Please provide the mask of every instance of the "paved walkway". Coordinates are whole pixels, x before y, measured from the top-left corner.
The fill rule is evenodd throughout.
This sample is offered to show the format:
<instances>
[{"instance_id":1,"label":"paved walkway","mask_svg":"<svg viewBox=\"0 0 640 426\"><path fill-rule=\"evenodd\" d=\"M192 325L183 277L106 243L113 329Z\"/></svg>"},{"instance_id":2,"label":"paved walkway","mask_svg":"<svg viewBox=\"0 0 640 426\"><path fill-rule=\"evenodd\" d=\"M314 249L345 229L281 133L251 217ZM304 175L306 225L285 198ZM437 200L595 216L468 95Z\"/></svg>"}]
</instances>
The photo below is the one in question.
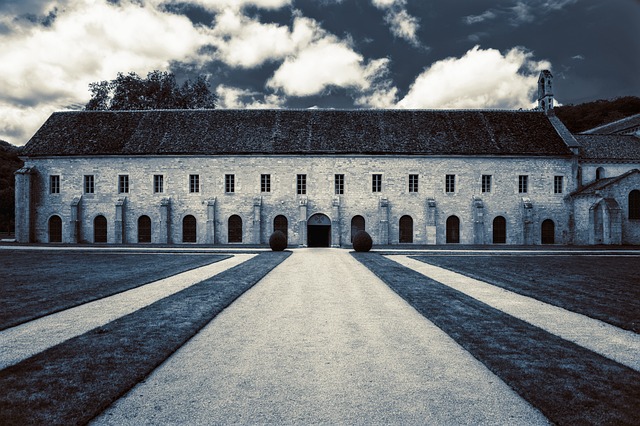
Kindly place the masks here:
<instances>
[{"instance_id":1,"label":"paved walkway","mask_svg":"<svg viewBox=\"0 0 640 426\"><path fill-rule=\"evenodd\" d=\"M108 323L118 318L133 312L158 300L182 290L243 262L256 255L238 254L233 257L163 279L120 293L40 318L36 320L7 329L0 332L0 369L4 368L45 350L66 340Z\"/></svg>"},{"instance_id":2,"label":"paved walkway","mask_svg":"<svg viewBox=\"0 0 640 426\"><path fill-rule=\"evenodd\" d=\"M140 384L95 420L95 424L133 425L146 424L262 424L266 423L291 424L547 424L545 418L443 332L414 310L345 250L335 249L299 249L222 313Z\"/></svg>"},{"instance_id":3,"label":"paved walkway","mask_svg":"<svg viewBox=\"0 0 640 426\"><path fill-rule=\"evenodd\" d=\"M426 276L466 294L486 304L556 335L636 370L640 372L640 335L583 315L533 299L458 273L404 256L393 256L389 258Z\"/></svg>"}]
</instances>

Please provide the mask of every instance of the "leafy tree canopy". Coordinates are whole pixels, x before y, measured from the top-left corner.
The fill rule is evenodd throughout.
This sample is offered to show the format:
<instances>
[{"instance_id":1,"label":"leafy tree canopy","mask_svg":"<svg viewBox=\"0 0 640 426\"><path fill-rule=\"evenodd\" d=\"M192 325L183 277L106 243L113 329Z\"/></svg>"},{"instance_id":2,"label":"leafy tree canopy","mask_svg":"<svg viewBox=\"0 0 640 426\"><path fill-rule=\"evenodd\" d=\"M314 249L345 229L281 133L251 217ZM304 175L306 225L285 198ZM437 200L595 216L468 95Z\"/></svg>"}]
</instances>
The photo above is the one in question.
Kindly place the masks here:
<instances>
[{"instance_id":1,"label":"leafy tree canopy","mask_svg":"<svg viewBox=\"0 0 640 426\"><path fill-rule=\"evenodd\" d=\"M170 72L156 70L148 73L146 78L142 78L132 71L127 74L119 73L114 80L89 83L89 89L92 94L91 98L85 106L85 110L140 110L163 109L211 109L215 108L217 98L210 90L206 79L202 76L198 76L195 81L187 80L181 85L177 83L174 74Z\"/></svg>"},{"instance_id":2,"label":"leafy tree canopy","mask_svg":"<svg viewBox=\"0 0 640 426\"><path fill-rule=\"evenodd\" d=\"M556 114L572 133L578 133L625 118L632 115L640 113L640 98L633 96L626 96L611 100L601 100L575 105L571 105L559 106L554 109Z\"/></svg>"}]
</instances>

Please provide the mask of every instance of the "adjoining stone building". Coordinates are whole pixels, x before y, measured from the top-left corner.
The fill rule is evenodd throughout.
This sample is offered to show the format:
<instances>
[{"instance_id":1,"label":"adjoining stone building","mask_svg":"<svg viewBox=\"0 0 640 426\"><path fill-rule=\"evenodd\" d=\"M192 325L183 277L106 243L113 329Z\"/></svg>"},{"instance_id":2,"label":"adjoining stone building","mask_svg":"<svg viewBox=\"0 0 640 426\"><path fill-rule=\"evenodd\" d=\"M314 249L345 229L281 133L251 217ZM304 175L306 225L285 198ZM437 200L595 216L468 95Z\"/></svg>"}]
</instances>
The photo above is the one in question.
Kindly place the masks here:
<instances>
[{"instance_id":1,"label":"adjoining stone building","mask_svg":"<svg viewBox=\"0 0 640 426\"><path fill-rule=\"evenodd\" d=\"M550 73L542 74L540 81L541 108L537 111L329 110L189 110L81 112L55 112L27 144L23 152L25 167L16 173L16 239L21 242L201 244L264 244L276 228L286 232L290 246L349 246L353 233L362 228L371 234L375 244L495 244L555 244L640 243L640 221L624 218L625 203L619 201L631 187L640 188L636 175L626 170L639 162L640 154L617 168L607 165L607 169L625 176L608 184L606 198L617 200L621 214L609 213L612 203L599 201L603 190L589 192L590 173L603 162L565 128L554 115ZM620 229L619 235L596 231L606 213ZM594 213L593 233L588 231L590 202L605 206Z\"/></svg>"}]
</instances>

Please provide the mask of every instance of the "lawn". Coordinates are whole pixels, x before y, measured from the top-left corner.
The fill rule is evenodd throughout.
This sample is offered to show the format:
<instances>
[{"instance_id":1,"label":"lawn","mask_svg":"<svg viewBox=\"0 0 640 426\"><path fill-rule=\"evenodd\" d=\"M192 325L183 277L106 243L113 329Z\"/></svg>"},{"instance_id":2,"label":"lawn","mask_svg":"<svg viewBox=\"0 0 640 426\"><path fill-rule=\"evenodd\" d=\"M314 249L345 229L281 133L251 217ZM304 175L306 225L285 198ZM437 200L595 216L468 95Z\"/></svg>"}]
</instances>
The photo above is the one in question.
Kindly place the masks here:
<instances>
[{"instance_id":1,"label":"lawn","mask_svg":"<svg viewBox=\"0 0 640 426\"><path fill-rule=\"evenodd\" d=\"M144 254L134 253L120 254L116 253L0 250L0 331L5 329L36 318L127 290L192 269L225 259L227 255L195 254Z\"/></svg>"},{"instance_id":2,"label":"lawn","mask_svg":"<svg viewBox=\"0 0 640 426\"><path fill-rule=\"evenodd\" d=\"M640 332L640 257L560 255L550 256L490 256L412 256L416 259L463 274L538 300L598 319L624 329Z\"/></svg>"},{"instance_id":3,"label":"lawn","mask_svg":"<svg viewBox=\"0 0 640 426\"><path fill-rule=\"evenodd\" d=\"M640 424L640 413L637 408L640 397L640 373L507 314L375 253L355 253L354 257L366 266L427 319L440 328L524 398L537 408L555 424ZM466 258L453 259L461 264Z\"/></svg>"},{"instance_id":4,"label":"lawn","mask_svg":"<svg viewBox=\"0 0 640 426\"><path fill-rule=\"evenodd\" d=\"M51 425L85 424L143 379L224 309L288 256L289 252L265 252L239 265L96 329L71 339L0 371L0 425L44 424Z\"/></svg>"}]
</instances>

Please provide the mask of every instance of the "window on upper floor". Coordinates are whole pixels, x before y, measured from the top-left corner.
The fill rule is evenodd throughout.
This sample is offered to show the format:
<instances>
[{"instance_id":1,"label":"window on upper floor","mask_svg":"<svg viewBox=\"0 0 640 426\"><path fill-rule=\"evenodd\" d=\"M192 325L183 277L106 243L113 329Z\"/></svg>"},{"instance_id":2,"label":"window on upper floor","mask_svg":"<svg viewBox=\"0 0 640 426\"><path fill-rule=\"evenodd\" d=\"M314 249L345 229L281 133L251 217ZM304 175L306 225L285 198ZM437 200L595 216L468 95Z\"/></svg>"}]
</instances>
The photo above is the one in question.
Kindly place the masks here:
<instances>
[{"instance_id":1,"label":"window on upper floor","mask_svg":"<svg viewBox=\"0 0 640 426\"><path fill-rule=\"evenodd\" d=\"M164 191L164 187L163 183L164 179L163 175L154 175L153 180L153 192L156 193L163 193Z\"/></svg>"},{"instance_id":2,"label":"window on upper floor","mask_svg":"<svg viewBox=\"0 0 640 426\"><path fill-rule=\"evenodd\" d=\"M344 174L335 174L334 179L334 189L335 195L343 195L344 193Z\"/></svg>"},{"instance_id":3,"label":"window on upper floor","mask_svg":"<svg viewBox=\"0 0 640 426\"><path fill-rule=\"evenodd\" d=\"M520 175L518 181L518 192L521 193L528 193L528 176L526 175Z\"/></svg>"},{"instance_id":4,"label":"window on upper floor","mask_svg":"<svg viewBox=\"0 0 640 426\"><path fill-rule=\"evenodd\" d=\"M382 192L382 174L373 174L372 177L372 192Z\"/></svg>"},{"instance_id":5,"label":"window on upper floor","mask_svg":"<svg viewBox=\"0 0 640 426\"><path fill-rule=\"evenodd\" d=\"M50 193L53 194L59 194L60 192L60 176L58 175L50 175L49 184Z\"/></svg>"},{"instance_id":6,"label":"window on upper floor","mask_svg":"<svg viewBox=\"0 0 640 426\"><path fill-rule=\"evenodd\" d=\"M233 174L226 174L225 177L225 192L228 193L234 193L235 191L235 175Z\"/></svg>"},{"instance_id":7,"label":"window on upper floor","mask_svg":"<svg viewBox=\"0 0 640 426\"><path fill-rule=\"evenodd\" d=\"M87 194L93 194L95 190L94 179L94 175L85 175L84 178L84 193Z\"/></svg>"},{"instance_id":8,"label":"window on upper floor","mask_svg":"<svg viewBox=\"0 0 640 426\"><path fill-rule=\"evenodd\" d=\"M195 174L191 174L190 176L189 174L189 192L192 193L199 193L200 191L199 175Z\"/></svg>"},{"instance_id":9,"label":"window on upper floor","mask_svg":"<svg viewBox=\"0 0 640 426\"><path fill-rule=\"evenodd\" d=\"M445 192L448 193L454 193L455 191L455 175L453 174L447 174L445 178Z\"/></svg>"},{"instance_id":10,"label":"window on upper floor","mask_svg":"<svg viewBox=\"0 0 640 426\"><path fill-rule=\"evenodd\" d=\"M417 193L419 188L419 175L417 174L409 174L408 189L410 193Z\"/></svg>"},{"instance_id":11,"label":"window on upper floor","mask_svg":"<svg viewBox=\"0 0 640 426\"><path fill-rule=\"evenodd\" d=\"M119 175L118 178L118 193L129 193L129 176L127 175Z\"/></svg>"},{"instance_id":12,"label":"window on upper floor","mask_svg":"<svg viewBox=\"0 0 640 426\"><path fill-rule=\"evenodd\" d=\"M307 175L305 174L297 174L296 185L296 190L298 195L303 195L307 194Z\"/></svg>"},{"instance_id":13,"label":"window on upper floor","mask_svg":"<svg viewBox=\"0 0 640 426\"><path fill-rule=\"evenodd\" d=\"M269 174L261 174L261 192L263 193L267 193L271 192L271 175Z\"/></svg>"},{"instance_id":14,"label":"window on upper floor","mask_svg":"<svg viewBox=\"0 0 640 426\"><path fill-rule=\"evenodd\" d=\"M492 175L482 175L482 179L481 186L482 193L490 193L492 189Z\"/></svg>"},{"instance_id":15,"label":"window on upper floor","mask_svg":"<svg viewBox=\"0 0 640 426\"><path fill-rule=\"evenodd\" d=\"M563 193L563 176L554 176L554 192L555 194L559 194Z\"/></svg>"}]
</instances>

